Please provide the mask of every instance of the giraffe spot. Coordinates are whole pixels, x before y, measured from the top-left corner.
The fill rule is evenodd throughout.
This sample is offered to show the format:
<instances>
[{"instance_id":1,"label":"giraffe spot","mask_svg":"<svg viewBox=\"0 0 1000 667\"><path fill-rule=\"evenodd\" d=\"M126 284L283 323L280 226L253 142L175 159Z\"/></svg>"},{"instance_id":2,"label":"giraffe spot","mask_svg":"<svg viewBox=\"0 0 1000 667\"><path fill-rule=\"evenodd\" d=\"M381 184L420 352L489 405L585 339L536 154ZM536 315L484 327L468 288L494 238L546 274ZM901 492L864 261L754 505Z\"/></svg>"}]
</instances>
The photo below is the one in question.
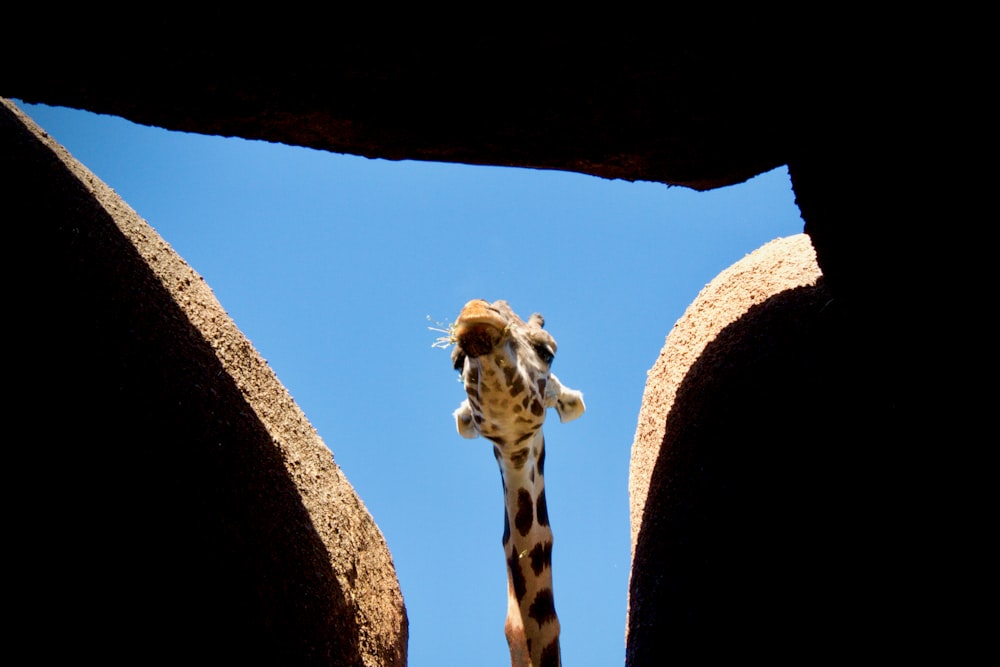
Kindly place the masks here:
<instances>
[{"instance_id":1,"label":"giraffe spot","mask_svg":"<svg viewBox=\"0 0 1000 667\"><path fill-rule=\"evenodd\" d=\"M527 395L526 394L522 400L521 404L524 409L527 409L530 400L530 396Z\"/></svg>"},{"instance_id":2,"label":"giraffe spot","mask_svg":"<svg viewBox=\"0 0 1000 667\"><path fill-rule=\"evenodd\" d=\"M544 435L540 444L538 453L536 455L537 467L539 475L544 476L544 466L546 454L545 452L545 448Z\"/></svg>"},{"instance_id":3,"label":"giraffe spot","mask_svg":"<svg viewBox=\"0 0 1000 667\"><path fill-rule=\"evenodd\" d=\"M526 489L522 488L518 490L517 509L514 522L518 532L525 537L532 527L534 510L533 503L530 493Z\"/></svg>"},{"instance_id":4,"label":"giraffe spot","mask_svg":"<svg viewBox=\"0 0 1000 667\"><path fill-rule=\"evenodd\" d=\"M526 581L520 568L519 557L515 546L512 545L511 551L507 561L508 570L515 596L519 605L526 595Z\"/></svg>"},{"instance_id":5,"label":"giraffe spot","mask_svg":"<svg viewBox=\"0 0 1000 667\"><path fill-rule=\"evenodd\" d=\"M537 385L539 390L539 394L543 396L545 395L545 390L547 382L545 378L542 378L537 381Z\"/></svg>"},{"instance_id":6,"label":"giraffe spot","mask_svg":"<svg viewBox=\"0 0 1000 667\"><path fill-rule=\"evenodd\" d=\"M554 605L554 597L551 589L547 588L539 590L529 608L529 616L537 621L539 626L543 626L546 623L557 620L557 617Z\"/></svg>"},{"instance_id":7,"label":"giraffe spot","mask_svg":"<svg viewBox=\"0 0 1000 667\"><path fill-rule=\"evenodd\" d=\"M510 524L508 514L505 507L504 509L503 516L503 529L502 544L506 547L510 539Z\"/></svg>"},{"instance_id":8,"label":"giraffe spot","mask_svg":"<svg viewBox=\"0 0 1000 667\"><path fill-rule=\"evenodd\" d=\"M515 397L524 391L525 387L524 383L521 377L517 376L510 385L510 393L511 397Z\"/></svg>"},{"instance_id":9,"label":"giraffe spot","mask_svg":"<svg viewBox=\"0 0 1000 667\"><path fill-rule=\"evenodd\" d=\"M540 658L540 667L560 667L561 663L560 658L560 650L558 637L557 637L542 650Z\"/></svg>"},{"instance_id":10,"label":"giraffe spot","mask_svg":"<svg viewBox=\"0 0 1000 667\"><path fill-rule=\"evenodd\" d=\"M551 565L552 545L551 541L536 544L529 554L531 562L532 569L536 577L540 575L543 570Z\"/></svg>"},{"instance_id":11,"label":"giraffe spot","mask_svg":"<svg viewBox=\"0 0 1000 667\"><path fill-rule=\"evenodd\" d=\"M512 384L516 370L513 366L504 366L503 372L506 382L508 386ZM517 379L520 380L520 378Z\"/></svg>"},{"instance_id":12,"label":"giraffe spot","mask_svg":"<svg viewBox=\"0 0 1000 667\"><path fill-rule=\"evenodd\" d=\"M513 444L519 444L530 438L530 437L534 435L534 431L529 431L518 437Z\"/></svg>"},{"instance_id":13,"label":"giraffe spot","mask_svg":"<svg viewBox=\"0 0 1000 667\"><path fill-rule=\"evenodd\" d=\"M523 448L511 454L510 459L515 469L520 470L524 465L527 459L529 451L529 448Z\"/></svg>"},{"instance_id":14,"label":"giraffe spot","mask_svg":"<svg viewBox=\"0 0 1000 667\"><path fill-rule=\"evenodd\" d=\"M520 412L524 409L520 404L516 404L512 406L512 408L515 414Z\"/></svg>"},{"instance_id":15,"label":"giraffe spot","mask_svg":"<svg viewBox=\"0 0 1000 667\"><path fill-rule=\"evenodd\" d=\"M544 526L549 526L549 520L547 512L547 505L544 488L539 495L537 503L537 516L539 525Z\"/></svg>"},{"instance_id":16,"label":"giraffe spot","mask_svg":"<svg viewBox=\"0 0 1000 667\"><path fill-rule=\"evenodd\" d=\"M532 401L530 409L532 413L537 416L541 416L544 412L544 408L540 401L539 401L537 397Z\"/></svg>"}]
</instances>

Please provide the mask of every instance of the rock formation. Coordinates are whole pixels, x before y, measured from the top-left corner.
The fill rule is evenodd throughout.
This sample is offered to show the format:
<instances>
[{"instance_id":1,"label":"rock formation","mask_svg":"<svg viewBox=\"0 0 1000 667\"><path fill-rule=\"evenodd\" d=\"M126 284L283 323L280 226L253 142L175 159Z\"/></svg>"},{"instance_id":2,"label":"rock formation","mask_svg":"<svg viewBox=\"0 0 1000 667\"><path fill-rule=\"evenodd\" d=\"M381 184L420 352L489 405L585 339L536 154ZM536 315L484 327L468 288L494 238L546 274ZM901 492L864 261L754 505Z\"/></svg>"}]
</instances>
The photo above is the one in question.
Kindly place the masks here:
<instances>
[{"instance_id":1,"label":"rock formation","mask_svg":"<svg viewBox=\"0 0 1000 667\"><path fill-rule=\"evenodd\" d=\"M420 159L557 169L704 189L730 185L786 163L821 278L816 281L802 237L766 247L715 280L674 329L647 386L632 472L634 564L631 581L627 665L644 667L699 652L754 657L927 659L937 650L954 662L979 634L976 614L963 598L986 578L974 558L988 529L985 445L969 435L985 412L966 401L968 384L958 377L970 324L939 323L963 289L946 242L965 236L926 225L965 224L965 215L930 216L929 202L965 164L932 155L964 127L940 120L938 107L960 108L937 73L950 71L915 45L886 44L887 34L783 29L781 37L749 27L740 39L678 40L686 25L656 36L591 34L444 37L416 30L400 38L377 39L346 18L313 36L302 16L231 16L220 11L164 12L138 48L103 32L93 9L80 6L45 19L9 17L24 42L45 49L46 60L11 61L0 81L0 96L112 114L169 129L252 138L387 159ZM13 414L22 427L9 468L27 478L16 511L17 573L28 586L15 605L23 615L52 614L52 636L134 657L197 655L186 629L196 629L210 658L282 657L284 664L404 664L406 622L389 558L377 530L300 412L198 278L128 208L6 103L0 112L0 166L12 263ZM115 76L123 57L140 76ZM260 35L295 35L291 46Z\"/></svg>"},{"instance_id":2,"label":"rock formation","mask_svg":"<svg viewBox=\"0 0 1000 667\"><path fill-rule=\"evenodd\" d=\"M382 534L316 432L274 374L227 315L201 277L119 197L6 100L0 106L0 160L12 260L19 266L7 339L12 342L15 429L23 434L6 459L16 493L8 563L19 591L8 599L20 623L35 625L41 617L53 635L35 650L37 658L68 660L86 654L116 664L155 662L214 662L223 664L405 666L407 618L393 563Z\"/></svg>"}]
</instances>

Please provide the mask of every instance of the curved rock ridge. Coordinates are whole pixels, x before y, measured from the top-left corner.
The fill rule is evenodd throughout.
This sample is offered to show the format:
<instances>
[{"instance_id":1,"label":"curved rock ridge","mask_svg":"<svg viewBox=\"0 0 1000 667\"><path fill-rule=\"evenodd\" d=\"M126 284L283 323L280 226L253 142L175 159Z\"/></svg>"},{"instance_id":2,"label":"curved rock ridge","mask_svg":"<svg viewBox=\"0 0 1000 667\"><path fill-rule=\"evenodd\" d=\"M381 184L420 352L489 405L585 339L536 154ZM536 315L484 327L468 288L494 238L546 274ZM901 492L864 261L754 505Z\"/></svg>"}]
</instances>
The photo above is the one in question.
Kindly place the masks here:
<instances>
[{"instance_id":1,"label":"curved rock ridge","mask_svg":"<svg viewBox=\"0 0 1000 667\"><path fill-rule=\"evenodd\" d=\"M739 319L752 307L785 290L815 284L821 275L809 237L803 233L769 242L726 269L704 287L670 332L657 360L648 373L631 454L629 487L632 554L634 559L636 541L641 526L651 475L663 441L667 417L673 405L677 390L694 363L723 329Z\"/></svg>"},{"instance_id":2,"label":"curved rock ridge","mask_svg":"<svg viewBox=\"0 0 1000 667\"><path fill-rule=\"evenodd\" d=\"M772 241L738 261L705 286L668 335L657 362L649 372L633 446L629 480L632 551L627 638L627 665L661 664L697 653L702 658L724 658L736 655L789 655L824 636L809 624L827 615L806 592L816 592L806 573L830 563L805 548L816 543L808 522L822 523L824 509L809 487L826 488L832 480L817 470L828 450L810 420L838 407L822 399L824 382L837 382L822 359L828 341L829 298L808 235L797 235Z\"/></svg>"},{"instance_id":3,"label":"curved rock ridge","mask_svg":"<svg viewBox=\"0 0 1000 667\"><path fill-rule=\"evenodd\" d=\"M3 170L3 200L12 214L8 237L34 293L13 305L22 322L10 381L20 388L11 411L40 436L12 453L11 468L37 474L29 512L20 512L12 530L18 545L12 566L32 585L12 599L24 621L58 615L60 641L46 649L46 656L98 656L111 662L202 658L227 664L405 666L408 620L393 561L381 532L311 424L268 365L225 312L204 280L122 199L5 99L0 106L0 164Z\"/></svg>"}]
</instances>

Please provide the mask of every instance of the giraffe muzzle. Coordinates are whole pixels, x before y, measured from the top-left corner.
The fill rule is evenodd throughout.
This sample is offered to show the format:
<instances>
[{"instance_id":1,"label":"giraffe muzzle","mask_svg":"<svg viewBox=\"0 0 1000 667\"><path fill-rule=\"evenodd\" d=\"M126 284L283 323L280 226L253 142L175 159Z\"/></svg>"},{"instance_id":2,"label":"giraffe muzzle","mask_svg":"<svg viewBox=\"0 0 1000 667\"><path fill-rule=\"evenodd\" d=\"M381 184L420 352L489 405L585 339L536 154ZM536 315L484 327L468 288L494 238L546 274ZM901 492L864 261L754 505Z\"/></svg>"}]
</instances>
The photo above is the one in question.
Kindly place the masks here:
<instances>
[{"instance_id":1,"label":"giraffe muzzle","mask_svg":"<svg viewBox=\"0 0 1000 667\"><path fill-rule=\"evenodd\" d=\"M503 336L503 329L497 327L487 323L473 323L465 325L459 325L456 334L458 345L471 359L488 354L499 344Z\"/></svg>"},{"instance_id":2,"label":"giraffe muzzle","mask_svg":"<svg viewBox=\"0 0 1000 667\"><path fill-rule=\"evenodd\" d=\"M468 357L475 358L490 353L502 340L506 331L508 322L500 313L487 302L482 300L474 300L467 303L463 308L455 324L455 333L457 344Z\"/></svg>"}]
</instances>

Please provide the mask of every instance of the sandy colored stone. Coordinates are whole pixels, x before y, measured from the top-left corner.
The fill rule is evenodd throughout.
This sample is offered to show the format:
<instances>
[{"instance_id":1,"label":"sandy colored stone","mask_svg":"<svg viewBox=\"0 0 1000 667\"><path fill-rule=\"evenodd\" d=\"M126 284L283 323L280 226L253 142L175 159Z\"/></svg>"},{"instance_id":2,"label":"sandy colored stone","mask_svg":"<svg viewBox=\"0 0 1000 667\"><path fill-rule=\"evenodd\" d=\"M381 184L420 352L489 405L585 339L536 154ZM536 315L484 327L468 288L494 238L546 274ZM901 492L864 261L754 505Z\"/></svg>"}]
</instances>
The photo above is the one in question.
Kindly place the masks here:
<instances>
[{"instance_id":1,"label":"sandy colored stone","mask_svg":"<svg viewBox=\"0 0 1000 667\"><path fill-rule=\"evenodd\" d=\"M837 616L871 582L865 567L840 552L856 553L859 547L852 533L864 527L871 498L851 476L851 464L837 452L865 419L850 394L842 391L845 379L857 376L858 355L852 346L844 346L842 323L821 277L809 237L798 235L772 241L726 269L703 289L675 325L648 377L633 446L629 481L632 548L626 642L626 664L635 667L681 661L696 653L707 663L742 655L773 656L780 665L805 649L837 641ZM843 501L847 479L855 498ZM841 644L849 654L851 642Z\"/></svg>"},{"instance_id":2,"label":"sandy colored stone","mask_svg":"<svg viewBox=\"0 0 1000 667\"><path fill-rule=\"evenodd\" d=\"M678 386L708 344L725 328L747 312L751 307L784 290L815 283L820 274L809 237L805 233L771 241L725 270L705 286L674 326L668 336L657 360L648 373L631 454L629 484L632 557L644 512L653 466L658 457L666 426L666 419L671 410Z\"/></svg>"},{"instance_id":3,"label":"sandy colored stone","mask_svg":"<svg viewBox=\"0 0 1000 667\"><path fill-rule=\"evenodd\" d=\"M226 313L205 281L122 199L7 100L0 100L0 161L6 174L4 200L15 211L9 231L28 280L44 274L43 297L16 311L32 328L18 356L38 360L15 373L29 401L14 409L27 423L45 424L44 443L76 443L46 463L46 489L32 506L51 523L27 523L17 551L22 575L36 580L25 606L48 599L47 610L75 615L61 644L75 656L136 657L197 657L237 663L405 666L408 622L394 564L382 533L318 434L269 366ZM55 419L35 414L40 402L30 400L55 388L67 401L54 403ZM45 576L32 575L49 554L69 555L73 568L47 566Z\"/></svg>"}]
</instances>

